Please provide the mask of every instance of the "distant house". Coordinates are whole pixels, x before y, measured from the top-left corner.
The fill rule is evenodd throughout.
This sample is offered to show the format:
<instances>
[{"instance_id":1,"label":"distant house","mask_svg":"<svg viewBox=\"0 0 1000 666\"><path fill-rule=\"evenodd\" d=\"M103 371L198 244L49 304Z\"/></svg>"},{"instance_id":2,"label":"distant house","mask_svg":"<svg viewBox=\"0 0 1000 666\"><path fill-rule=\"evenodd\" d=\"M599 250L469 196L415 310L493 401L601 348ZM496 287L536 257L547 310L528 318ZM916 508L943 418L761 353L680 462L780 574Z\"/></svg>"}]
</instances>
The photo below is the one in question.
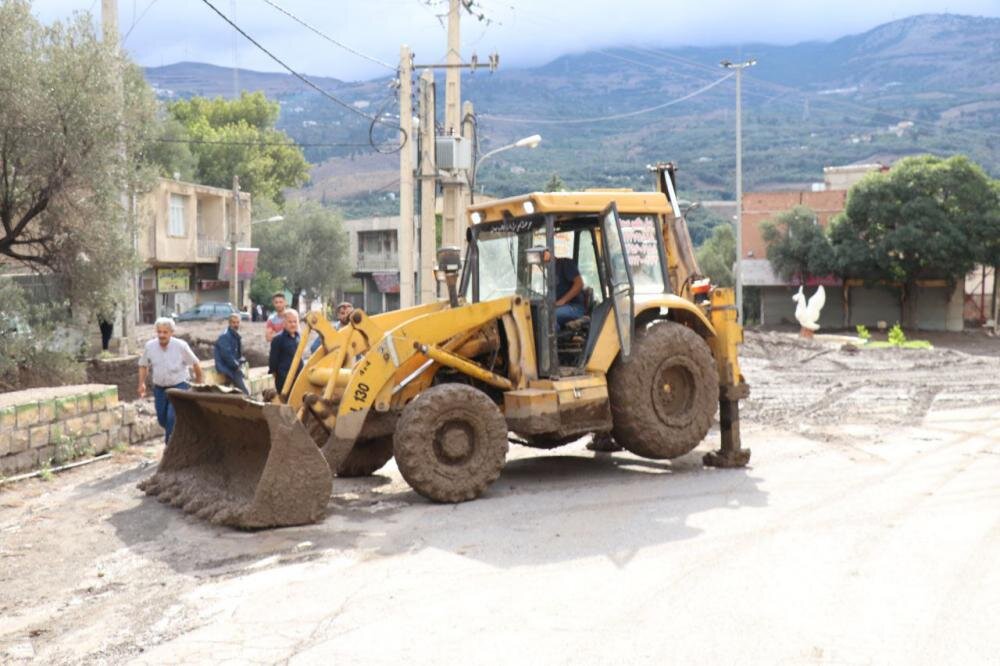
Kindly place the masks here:
<instances>
[{"instance_id":1,"label":"distant house","mask_svg":"<svg viewBox=\"0 0 1000 666\"><path fill-rule=\"evenodd\" d=\"M742 274L744 287L760 289L760 320L763 325L795 324L795 303L791 298L800 285L783 279L776 274L767 258L767 247L762 238L761 224L797 206L805 206L815 211L817 224L826 227L845 207L849 188L870 172L888 170L887 166L878 163L824 168L824 182L810 191L750 192L744 194L742 213ZM874 328L880 321L891 325L903 319L898 289L887 285L866 285L857 280L844 281L834 276L808 278L804 289L809 297L821 283L826 290L826 302L819 324L826 329L851 328L859 324ZM964 289L962 283L950 288L944 280L918 281L915 316L918 328L929 330L961 330L963 326Z\"/></svg>"},{"instance_id":2,"label":"distant house","mask_svg":"<svg viewBox=\"0 0 1000 666\"><path fill-rule=\"evenodd\" d=\"M230 277L232 270L230 247L233 229L234 196L231 190L212 187L160 177L154 188L139 199L137 207L138 253L144 265L139 277L140 321L150 323L157 317L183 311L199 303L210 301L229 301ZM257 250L251 247L251 198L249 193L241 193L235 217L238 248L240 292L237 307L241 307L249 294L249 284L256 270Z\"/></svg>"}]
</instances>

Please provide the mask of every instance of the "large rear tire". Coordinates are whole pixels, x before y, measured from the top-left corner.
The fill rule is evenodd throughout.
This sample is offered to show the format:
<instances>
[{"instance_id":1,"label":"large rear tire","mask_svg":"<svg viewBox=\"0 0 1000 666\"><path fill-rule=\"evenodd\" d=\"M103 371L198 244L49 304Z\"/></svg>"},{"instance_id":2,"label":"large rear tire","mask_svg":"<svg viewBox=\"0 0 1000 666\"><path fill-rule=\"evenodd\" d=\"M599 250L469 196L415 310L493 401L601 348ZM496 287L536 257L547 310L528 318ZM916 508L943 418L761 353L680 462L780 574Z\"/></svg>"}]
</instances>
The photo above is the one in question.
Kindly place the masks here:
<instances>
[{"instance_id":1,"label":"large rear tire","mask_svg":"<svg viewBox=\"0 0 1000 666\"><path fill-rule=\"evenodd\" d=\"M357 443L337 470L337 477L348 478L370 476L385 465L393 456L393 439L392 434Z\"/></svg>"},{"instance_id":2,"label":"large rear tire","mask_svg":"<svg viewBox=\"0 0 1000 666\"><path fill-rule=\"evenodd\" d=\"M431 387L422 393L403 409L394 436L394 455L401 474L414 490L426 498L439 502L459 502L474 499L483 493L499 476L505 461L508 447L506 422L500 410L485 393L468 385L448 383Z\"/></svg>"},{"instance_id":3,"label":"large rear tire","mask_svg":"<svg viewBox=\"0 0 1000 666\"><path fill-rule=\"evenodd\" d=\"M628 450L642 457L657 459L672 459L690 452L704 439L713 422L718 405L718 377L713 357L706 342L694 331L678 323L664 321L655 323L637 335L630 358L626 361L617 358L609 373L608 380L614 428L614 440Z\"/></svg>"}]
</instances>

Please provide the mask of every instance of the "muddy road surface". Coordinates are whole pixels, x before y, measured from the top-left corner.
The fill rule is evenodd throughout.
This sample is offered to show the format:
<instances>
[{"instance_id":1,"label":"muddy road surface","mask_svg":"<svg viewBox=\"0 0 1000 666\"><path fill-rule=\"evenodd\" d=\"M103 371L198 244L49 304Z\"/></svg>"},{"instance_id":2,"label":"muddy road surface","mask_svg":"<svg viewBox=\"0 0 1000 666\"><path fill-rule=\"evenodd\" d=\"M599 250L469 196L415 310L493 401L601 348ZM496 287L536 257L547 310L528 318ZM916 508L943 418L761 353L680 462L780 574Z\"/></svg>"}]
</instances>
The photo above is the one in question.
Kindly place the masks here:
<instances>
[{"instance_id":1,"label":"muddy road surface","mask_svg":"<svg viewBox=\"0 0 1000 666\"><path fill-rule=\"evenodd\" d=\"M977 354L949 349L847 353L836 344L802 342L781 334L748 334L744 364L753 391L743 410L744 444L754 449L750 467L742 470L705 469L700 456L718 443L714 430L696 452L672 462L642 460L626 453L594 454L580 442L549 452L514 447L502 477L481 500L459 505L432 505L408 489L392 463L371 478L337 481L324 523L252 534L206 525L139 493L134 484L151 473L160 450L134 450L53 478L0 486L0 663L255 663L338 664L563 663L960 664L996 662L1000 640L995 627L1000 591L1000 465L1000 342L976 340Z\"/></svg>"}]
</instances>

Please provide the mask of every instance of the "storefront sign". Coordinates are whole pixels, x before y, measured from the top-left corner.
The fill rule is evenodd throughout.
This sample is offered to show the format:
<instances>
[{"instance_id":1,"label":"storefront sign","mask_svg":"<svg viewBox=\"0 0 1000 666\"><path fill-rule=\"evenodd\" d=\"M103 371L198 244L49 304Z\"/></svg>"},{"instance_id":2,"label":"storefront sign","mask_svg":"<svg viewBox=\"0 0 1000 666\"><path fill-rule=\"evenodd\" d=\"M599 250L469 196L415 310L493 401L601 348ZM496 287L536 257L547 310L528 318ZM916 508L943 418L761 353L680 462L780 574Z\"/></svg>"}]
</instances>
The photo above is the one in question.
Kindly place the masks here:
<instances>
[{"instance_id":1,"label":"storefront sign","mask_svg":"<svg viewBox=\"0 0 1000 666\"><path fill-rule=\"evenodd\" d=\"M168 293L185 292L190 291L190 269L184 268L176 268L166 269L162 268L157 270L157 291L161 293Z\"/></svg>"},{"instance_id":2,"label":"storefront sign","mask_svg":"<svg viewBox=\"0 0 1000 666\"><path fill-rule=\"evenodd\" d=\"M238 280L249 280L253 278L255 274L259 250L256 248L238 248ZM219 280L228 281L232 273L233 265L231 250L227 248L221 254L218 275Z\"/></svg>"}]
</instances>

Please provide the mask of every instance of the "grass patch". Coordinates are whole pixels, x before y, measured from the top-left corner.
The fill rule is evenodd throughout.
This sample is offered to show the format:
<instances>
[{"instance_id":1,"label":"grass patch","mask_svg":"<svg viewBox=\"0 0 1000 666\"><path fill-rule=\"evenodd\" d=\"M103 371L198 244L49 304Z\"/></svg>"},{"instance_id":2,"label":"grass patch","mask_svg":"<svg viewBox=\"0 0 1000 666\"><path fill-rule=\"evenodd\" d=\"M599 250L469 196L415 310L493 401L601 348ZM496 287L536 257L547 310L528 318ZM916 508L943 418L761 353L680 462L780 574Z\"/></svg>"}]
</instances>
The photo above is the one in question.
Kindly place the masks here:
<instances>
[{"instance_id":1,"label":"grass patch","mask_svg":"<svg viewBox=\"0 0 1000 666\"><path fill-rule=\"evenodd\" d=\"M887 341L869 341L863 345L863 349L933 349L933 345L929 341L923 340L908 340L898 344Z\"/></svg>"}]
</instances>

